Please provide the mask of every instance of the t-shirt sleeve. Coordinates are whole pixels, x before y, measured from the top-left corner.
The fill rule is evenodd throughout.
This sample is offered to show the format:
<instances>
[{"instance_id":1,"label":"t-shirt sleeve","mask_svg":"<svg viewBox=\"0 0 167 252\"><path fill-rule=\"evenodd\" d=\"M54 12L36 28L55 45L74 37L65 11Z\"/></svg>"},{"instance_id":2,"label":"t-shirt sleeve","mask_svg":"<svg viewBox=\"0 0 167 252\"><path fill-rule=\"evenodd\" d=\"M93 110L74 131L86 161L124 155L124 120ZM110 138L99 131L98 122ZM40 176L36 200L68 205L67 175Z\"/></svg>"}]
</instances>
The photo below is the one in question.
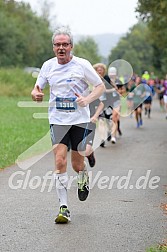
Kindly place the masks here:
<instances>
[{"instance_id":1,"label":"t-shirt sleeve","mask_svg":"<svg viewBox=\"0 0 167 252\"><path fill-rule=\"evenodd\" d=\"M90 63L89 61L85 60L84 63L84 70L85 78L87 82L92 84L93 86L97 86L102 83L102 81L100 77L97 73L93 67Z\"/></svg>"},{"instance_id":2,"label":"t-shirt sleeve","mask_svg":"<svg viewBox=\"0 0 167 252\"><path fill-rule=\"evenodd\" d=\"M41 89L44 89L48 81L47 80L47 71L45 63L42 65L42 66L36 81L36 84L34 85L38 85Z\"/></svg>"}]
</instances>

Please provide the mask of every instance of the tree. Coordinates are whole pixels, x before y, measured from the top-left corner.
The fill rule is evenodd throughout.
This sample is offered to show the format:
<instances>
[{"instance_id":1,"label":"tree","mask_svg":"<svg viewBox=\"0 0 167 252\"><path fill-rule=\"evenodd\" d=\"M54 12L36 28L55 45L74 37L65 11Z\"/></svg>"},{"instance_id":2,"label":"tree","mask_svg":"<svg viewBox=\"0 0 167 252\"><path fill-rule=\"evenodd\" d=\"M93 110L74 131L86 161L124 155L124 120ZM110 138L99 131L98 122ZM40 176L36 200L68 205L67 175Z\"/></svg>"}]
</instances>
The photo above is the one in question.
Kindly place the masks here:
<instances>
[{"instance_id":1,"label":"tree","mask_svg":"<svg viewBox=\"0 0 167 252\"><path fill-rule=\"evenodd\" d=\"M0 0L0 24L1 22L0 31L0 66L37 66L41 66L42 62L49 58L53 54L52 49L51 38L52 34L49 28L49 23L43 17L39 17L34 13L32 11L29 4L26 4L22 2L18 3L13 0Z\"/></svg>"},{"instance_id":2,"label":"tree","mask_svg":"<svg viewBox=\"0 0 167 252\"><path fill-rule=\"evenodd\" d=\"M153 55L153 51L152 44L150 39L149 32L147 25L142 22L139 22L139 23L133 26L130 30L125 36L121 38L116 47L111 50L109 57L109 61L110 63L115 60L119 59L123 59L127 61L131 64L133 69L136 73L140 74L145 70L152 71L154 70L152 65Z\"/></svg>"},{"instance_id":3,"label":"tree","mask_svg":"<svg viewBox=\"0 0 167 252\"><path fill-rule=\"evenodd\" d=\"M96 43L92 38L88 36L88 37L82 39L74 46L74 50L73 51L76 56L84 58L90 61L92 65L93 64L94 64L101 61L101 57L98 52L98 47Z\"/></svg>"},{"instance_id":4,"label":"tree","mask_svg":"<svg viewBox=\"0 0 167 252\"><path fill-rule=\"evenodd\" d=\"M160 1L154 0L138 0L138 5L136 9L136 10L143 21L147 23L149 28L151 39L152 37L152 41L154 52L154 60L153 58L154 65L158 70L158 71L164 73L162 74L166 74L167 64L167 59L166 61L167 56L167 52L166 48L167 42L167 17L166 13L167 7L167 1L165 0L158 0Z\"/></svg>"}]
</instances>

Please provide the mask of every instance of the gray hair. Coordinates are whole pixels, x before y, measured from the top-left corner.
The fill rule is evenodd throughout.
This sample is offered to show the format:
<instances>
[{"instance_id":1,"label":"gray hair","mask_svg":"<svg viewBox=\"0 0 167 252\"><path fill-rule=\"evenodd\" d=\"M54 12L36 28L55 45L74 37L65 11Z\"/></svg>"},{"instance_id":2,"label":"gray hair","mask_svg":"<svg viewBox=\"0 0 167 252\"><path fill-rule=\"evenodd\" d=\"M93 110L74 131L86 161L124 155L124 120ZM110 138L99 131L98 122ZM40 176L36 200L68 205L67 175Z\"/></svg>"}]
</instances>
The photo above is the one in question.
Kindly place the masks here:
<instances>
[{"instance_id":1,"label":"gray hair","mask_svg":"<svg viewBox=\"0 0 167 252\"><path fill-rule=\"evenodd\" d=\"M63 34L64 35L65 35L69 36L71 45L73 45L73 37L71 33L70 28L67 26L60 26L62 27L58 27L53 34L52 39L52 43L53 45L55 36Z\"/></svg>"}]
</instances>

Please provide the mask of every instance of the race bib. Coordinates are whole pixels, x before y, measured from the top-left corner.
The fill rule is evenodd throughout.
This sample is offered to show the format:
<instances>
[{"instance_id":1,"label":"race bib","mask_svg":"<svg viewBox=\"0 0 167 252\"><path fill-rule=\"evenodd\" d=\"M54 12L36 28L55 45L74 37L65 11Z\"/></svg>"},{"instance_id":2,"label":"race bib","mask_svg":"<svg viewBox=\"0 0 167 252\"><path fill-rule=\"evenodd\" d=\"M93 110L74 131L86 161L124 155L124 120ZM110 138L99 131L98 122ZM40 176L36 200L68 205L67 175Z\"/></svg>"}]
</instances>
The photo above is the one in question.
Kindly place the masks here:
<instances>
[{"instance_id":1,"label":"race bib","mask_svg":"<svg viewBox=\"0 0 167 252\"><path fill-rule=\"evenodd\" d=\"M75 97L69 98L56 97L56 109L60 111L70 112L74 112L77 108L76 98Z\"/></svg>"}]
</instances>

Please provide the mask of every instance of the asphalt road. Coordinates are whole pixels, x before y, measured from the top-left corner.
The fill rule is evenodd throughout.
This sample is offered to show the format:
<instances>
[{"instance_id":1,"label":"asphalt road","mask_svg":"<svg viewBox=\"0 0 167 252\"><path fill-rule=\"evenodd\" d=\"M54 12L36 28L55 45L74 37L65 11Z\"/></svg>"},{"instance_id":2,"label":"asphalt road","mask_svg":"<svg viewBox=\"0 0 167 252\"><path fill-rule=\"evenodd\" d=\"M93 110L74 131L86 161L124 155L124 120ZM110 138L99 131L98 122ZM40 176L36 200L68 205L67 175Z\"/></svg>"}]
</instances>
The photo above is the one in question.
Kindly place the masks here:
<instances>
[{"instance_id":1,"label":"asphalt road","mask_svg":"<svg viewBox=\"0 0 167 252\"><path fill-rule=\"evenodd\" d=\"M91 180L91 190L88 199L84 202L80 202L77 197L77 192L76 181L71 181L71 185L68 193L69 197L69 208L71 212L71 223L64 225L55 224L54 220L59 208L56 192L51 179L53 168L53 155L51 151L47 154L36 163L24 170L17 165L7 168L0 172L0 200L1 204L0 211L0 251L5 252L18 252L22 251L27 252L43 252L47 251L52 252L69 252L73 251L98 252L143 252L149 247L163 241L167 236L167 219L161 208L161 203L166 203L166 198L165 193L167 182L167 170L166 166L167 150L167 121L164 113L160 112L158 101L154 100L151 120L143 115L144 121L144 125L139 129L137 129L134 117L121 118L121 126L123 134L118 140L116 146L108 142L106 148L99 148L95 150L96 160L96 165L93 169L89 168ZM68 172L71 179L75 177L75 173L72 171L69 158L68 167Z\"/></svg>"}]
</instances>

